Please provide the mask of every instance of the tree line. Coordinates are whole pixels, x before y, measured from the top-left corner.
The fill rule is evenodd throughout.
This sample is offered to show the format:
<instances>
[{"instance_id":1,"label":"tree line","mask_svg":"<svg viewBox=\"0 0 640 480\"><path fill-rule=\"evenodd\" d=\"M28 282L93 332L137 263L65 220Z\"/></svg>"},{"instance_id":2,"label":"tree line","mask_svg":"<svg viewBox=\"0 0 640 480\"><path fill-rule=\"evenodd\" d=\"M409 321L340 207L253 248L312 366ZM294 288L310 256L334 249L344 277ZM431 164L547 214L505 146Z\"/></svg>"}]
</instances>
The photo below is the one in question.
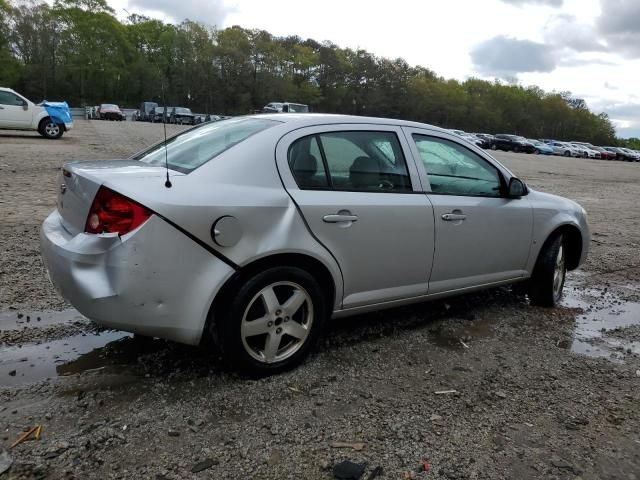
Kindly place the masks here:
<instances>
[{"instance_id":1,"label":"tree line","mask_svg":"<svg viewBox=\"0 0 640 480\"><path fill-rule=\"evenodd\" d=\"M527 87L472 78L462 81L442 78L428 68L410 65L404 60L383 58L361 49L342 48L330 42L321 42L296 36L278 37L263 30L250 30L237 26L221 29L190 20L174 25L136 14L129 15L125 21L120 21L105 0L57 0L51 5L37 0L25 1L0 0L0 86L10 86L33 100L65 100L74 106L94 105L106 102L135 108L143 101L155 101L161 104L185 106L199 112L231 115L249 113L272 101L287 101L309 104L313 111L402 118L475 132L514 133L530 137L588 141L598 144L616 143L614 126L605 113L592 113L582 100L573 98L569 92L547 92L535 86Z\"/></svg>"}]
</instances>

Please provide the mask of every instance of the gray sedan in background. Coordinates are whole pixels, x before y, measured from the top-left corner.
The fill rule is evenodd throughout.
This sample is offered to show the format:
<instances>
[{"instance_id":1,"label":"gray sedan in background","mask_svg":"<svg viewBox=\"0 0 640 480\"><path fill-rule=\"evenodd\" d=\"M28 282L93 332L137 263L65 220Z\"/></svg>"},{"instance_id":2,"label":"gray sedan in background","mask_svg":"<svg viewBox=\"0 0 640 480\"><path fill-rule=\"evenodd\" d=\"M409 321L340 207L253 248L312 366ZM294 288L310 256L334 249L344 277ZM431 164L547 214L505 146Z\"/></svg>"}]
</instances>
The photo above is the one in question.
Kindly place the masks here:
<instances>
[{"instance_id":1,"label":"gray sedan in background","mask_svg":"<svg viewBox=\"0 0 640 480\"><path fill-rule=\"evenodd\" d=\"M109 327L186 343L215 345L235 367L265 375L297 365L308 353L327 319L450 296L494 286L523 282L534 305L552 306L561 298L566 271L577 268L587 256L589 233L585 211L574 201L533 190L489 154L446 130L423 124L389 119L313 114L262 114L202 124L150 148L126 160L66 163L60 173L58 207L43 223L40 248L51 279L63 296L89 319Z\"/></svg>"}]
</instances>

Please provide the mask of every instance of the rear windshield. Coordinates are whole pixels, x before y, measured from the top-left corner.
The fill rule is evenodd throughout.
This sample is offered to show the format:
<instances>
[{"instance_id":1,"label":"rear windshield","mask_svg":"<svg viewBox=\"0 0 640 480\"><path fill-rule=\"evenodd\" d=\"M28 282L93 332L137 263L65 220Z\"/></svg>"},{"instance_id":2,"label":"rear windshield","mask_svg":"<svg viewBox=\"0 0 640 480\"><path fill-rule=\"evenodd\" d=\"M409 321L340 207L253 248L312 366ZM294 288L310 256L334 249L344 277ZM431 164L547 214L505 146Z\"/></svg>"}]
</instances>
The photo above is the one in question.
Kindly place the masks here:
<instances>
[{"instance_id":1,"label":"rear windshield","mask_svg":"<svg viewBox=\"0 0 640 480\"><path fill-rule=\"evenodd\" d=\"M206 123L167 139L167 161L169 168L184 173L189 173L212 159L221 153L246 139L252 135L280 123L276 121L256 118L234 118L210 123ZM165 154L164 141L132 157L134 159L146 163L165 166Z\"/></svg>"}]
</instances>

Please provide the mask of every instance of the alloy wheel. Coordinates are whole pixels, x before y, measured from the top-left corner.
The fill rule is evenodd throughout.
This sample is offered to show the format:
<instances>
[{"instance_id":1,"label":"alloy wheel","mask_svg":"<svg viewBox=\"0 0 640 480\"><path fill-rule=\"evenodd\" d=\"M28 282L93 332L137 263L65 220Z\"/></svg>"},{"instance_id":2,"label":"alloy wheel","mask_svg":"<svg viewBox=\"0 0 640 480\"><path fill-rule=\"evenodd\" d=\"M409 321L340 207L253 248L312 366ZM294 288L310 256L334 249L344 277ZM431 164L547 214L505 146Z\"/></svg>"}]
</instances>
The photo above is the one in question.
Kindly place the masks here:
<instances>
[{"instance_id":1,"label":"alloy wheel","mask_svg":"<svg viewBox=\"0 0 640 480\"><path fill-rule=\"evenodd\" d=\"M54 122L48 122L45 126L45 132L47 136L52 137L57 136L60 132L60 126Z\"/></svg>"},{"instance_id":2,"label":"alloy wheel","mask_svg":"<svg viewBox=\"0 0 640 480\"><path fill-rule=\"evenodd\" d=\"M560 245L556 258L554 269L553 278L553 296L556 301L561 297L566 272L565 267L565 258L563 245Z\"/></svg>"},{"instance_id":3,"label":"alloy wheel","mask_svg":"<svg viewBox=\"0 0 640 480\"><path fill-rule=\"evenodd\" d=\"M245 309L242 320L240 331L243 345L247 353L256 360L263 363L273 363L280 362L294 355L303 345L311 332L314 316L312 299L308 292L299 284L292 282L276 282L265 287L254 296Z\"/></svg>"}]
</instances>

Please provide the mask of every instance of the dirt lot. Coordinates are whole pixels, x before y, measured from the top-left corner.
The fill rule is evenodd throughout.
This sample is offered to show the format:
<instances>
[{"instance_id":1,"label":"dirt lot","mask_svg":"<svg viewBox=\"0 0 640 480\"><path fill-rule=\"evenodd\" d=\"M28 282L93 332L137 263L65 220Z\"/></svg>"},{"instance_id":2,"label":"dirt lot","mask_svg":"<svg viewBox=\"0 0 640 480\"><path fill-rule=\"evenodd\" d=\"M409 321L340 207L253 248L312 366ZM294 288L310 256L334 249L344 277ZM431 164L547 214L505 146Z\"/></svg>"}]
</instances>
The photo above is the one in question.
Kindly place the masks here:
<instances>
[{"instance_id":1,"label":"dirt lot","mask_svg":"<svg viewBox=\"0 0 640 480\"><path fill-rule=\"evenodd\" d=\"M77 121L75 129L59 141L48 141L30 133L0 132L0 468L13 464L0 478L155 479L212 478L331 479L333 465L345 459L367 464L365 478L379 465L386 479L482 479L525 478L640 479L640 164L497 153L498 158L535 188L577 199L588 211L593 237L589 259L581 270L570 274L563 307L552 309L533 308L507 288L332 322L316 353L301 367L289 373L261 380L247 379L221 369L218 359L203 351L158 340L141 341L121 332L103 331L77 315L48 284L38 251L38 226L54 206L57 171L66 160L122 157L160 139L161 125ZM23 430L42 424L42 438L8 449ZM353 445L338 449L336 441Z\"/></svg>"}]
</instances>

